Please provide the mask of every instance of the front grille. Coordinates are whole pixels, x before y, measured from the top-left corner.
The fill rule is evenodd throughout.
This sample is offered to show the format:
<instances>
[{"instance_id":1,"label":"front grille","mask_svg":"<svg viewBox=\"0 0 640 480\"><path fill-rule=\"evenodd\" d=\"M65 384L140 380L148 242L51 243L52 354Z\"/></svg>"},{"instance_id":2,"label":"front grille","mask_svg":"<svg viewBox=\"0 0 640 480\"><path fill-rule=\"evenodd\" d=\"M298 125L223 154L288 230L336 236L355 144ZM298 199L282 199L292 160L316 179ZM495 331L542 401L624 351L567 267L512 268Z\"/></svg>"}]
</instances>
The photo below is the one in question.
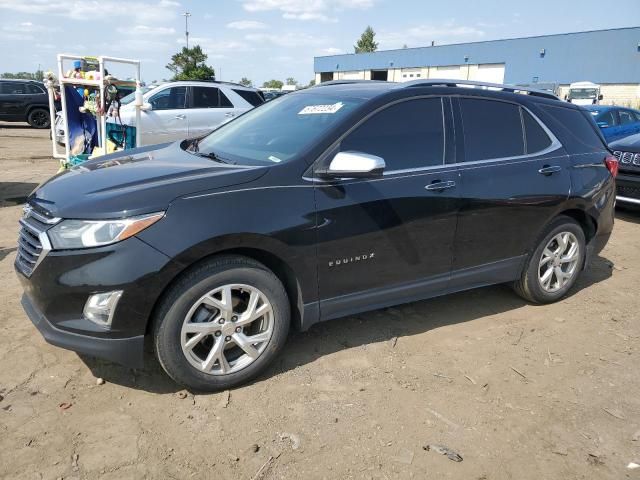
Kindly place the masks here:
<instances>
[{"instance_id":1,"label":"front grille","mask_svg":"<svg viewBox=\"0 0 640 480\"><path fill-rule=\"evenodd\" d=\"M614 155L619 161L622 166L629 166L634 165L632 166L640 167L640 153L617 151L613 151Z\"/></svg>"},{"instance_id":2,"label":"front grille","mask_svg":"<svg viewBox=\"0 0 640 480\"><path fill-rule=\"evenodd\" d=\"M30 206L26 206L24 210L24 215L19 221L21 228L19 233L16 264L25 275L30 276L43 257L47 254L50 249L48 238L44 232L53 225L59 222L60 219L47 216L37 212Z\"/></svg>"}]
</instances>

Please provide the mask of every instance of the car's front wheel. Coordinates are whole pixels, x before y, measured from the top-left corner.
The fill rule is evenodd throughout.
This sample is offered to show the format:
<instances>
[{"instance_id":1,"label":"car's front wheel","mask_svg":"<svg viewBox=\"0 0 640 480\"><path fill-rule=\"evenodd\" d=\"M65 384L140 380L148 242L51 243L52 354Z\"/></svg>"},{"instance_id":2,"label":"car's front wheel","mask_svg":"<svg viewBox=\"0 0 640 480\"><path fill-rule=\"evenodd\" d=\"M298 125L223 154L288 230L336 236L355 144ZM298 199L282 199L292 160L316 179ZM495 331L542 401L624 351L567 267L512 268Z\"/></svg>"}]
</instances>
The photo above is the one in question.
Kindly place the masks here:
<instances>
[{"instance_id":1,"label":"car's front wheel","mask_svg":"<svg viewBox=\"0 0 640 480\"><path fill-rule=\"evenodd\" d=\"M549 225L541 237L536 248L530 256L520 279L514 285L515 291L523 298L533 303L543 304L554 302L565 296L574 285L584 264L586 243L583 229L574 219L564 216L560 216Z\"/></svg>"},{"instance_id":2,"label":"car's front wheel","mask_svg":"<svg viewBox=\"0 0 640 480\"><path fill-rule=\"evenodd\" d=\"M283 347L287 337L290 321L290 310L286 291L277 277L263 265L246 257L224 256L205 263L187 274L173 286L160 307L155 319L154 338L156 354L166 373L177 382L195 390L212 391L230 388L246 382L258 375L269 365Z\"/></svg>"},{"instance_id":3,"label":"car's front wheel","mask_svg":"<svg viewBox=\"0 0 640 480\"><path fill-rule=\"evenodd\" d=\"M41 108L33 108L29 113L27 119L28 122L31 127L39 129L50 128L50 116L48 110Z\"/></svg>"}]
</instances>

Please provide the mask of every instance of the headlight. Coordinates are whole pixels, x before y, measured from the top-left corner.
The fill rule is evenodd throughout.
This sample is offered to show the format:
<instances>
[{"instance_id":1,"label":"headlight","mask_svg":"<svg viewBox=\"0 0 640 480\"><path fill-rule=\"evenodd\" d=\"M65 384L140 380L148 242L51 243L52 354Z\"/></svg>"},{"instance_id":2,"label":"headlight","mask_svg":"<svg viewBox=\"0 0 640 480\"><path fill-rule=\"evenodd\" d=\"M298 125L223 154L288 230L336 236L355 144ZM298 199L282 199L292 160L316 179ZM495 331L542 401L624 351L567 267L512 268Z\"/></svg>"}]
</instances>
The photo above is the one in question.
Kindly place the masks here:
<instances>
[{"instance_id":1,"label":"headlight","mask_svg":"<svg viewBox=\"0 0 640 480\"><path fill-rule=\"evenodd\" d=\"M164 216L164 212L156 213L116 220L95 221L91 220L65 220L46 232L54 249L75 249L101 246L121 241L134 235L155 223Z\"/></svg>"}]
</instances>

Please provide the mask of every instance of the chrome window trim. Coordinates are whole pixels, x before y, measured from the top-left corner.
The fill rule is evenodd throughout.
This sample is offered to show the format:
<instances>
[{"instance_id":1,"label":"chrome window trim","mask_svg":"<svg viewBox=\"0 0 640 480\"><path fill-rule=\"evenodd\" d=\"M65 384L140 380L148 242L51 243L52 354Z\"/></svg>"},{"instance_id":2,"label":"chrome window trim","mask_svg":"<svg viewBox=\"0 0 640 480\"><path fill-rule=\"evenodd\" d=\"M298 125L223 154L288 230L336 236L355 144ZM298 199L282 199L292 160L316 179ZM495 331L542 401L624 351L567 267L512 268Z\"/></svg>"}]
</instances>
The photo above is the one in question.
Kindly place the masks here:
<instances>
[{"instance_id":1,"label":"chrome window trim","mask_svg":"<svg viewBox=\"0 0 640 480\"><path fill-rule=\"evenodd\" d=\"M439 168L448 165L446 162L446 129L445 108L444 99L447 95L439 94L423 94L408 97L404 97L385 104L372 111L353 125L329 146L325 150L310 166L307 171L322 163L327 160L326 156L339 146L344 139L355 130L371 118L378 113L394 105L412 100L440 98L443 126L443 138L444 146L442 158L442 164L423 167L419 167L420 169L431 168ZM383 176L388 173L402 172L414 169L399 169L397 170L391 170L383 172ZM313 179L314 182L318 179Z\"/></svg>"},{"instance_id":2,"label":"chrome window trim","mask_svg":"<svg viewBox=\"0 0 640 480\"><path fill-rule=\"evenodd\" d=\"M553 133L530 109L523 105L512 101L501 99L496 99L488 97L484 97L461 95L456 95L457 98L468 98L507 103L517 106L529 113L536 122L538 123L548 136L552 143L546 148L540 151L515 156L501 157L463 162L457 162L451 164L453 165L474 165L483 164L491 162L500 162L512 160L533 159L554 152L564 146L561 143ZM524 146L526 151L526 132L524 128L523 118L521 113L521 124L522 126Z\"/></svg>"}]
</instances>

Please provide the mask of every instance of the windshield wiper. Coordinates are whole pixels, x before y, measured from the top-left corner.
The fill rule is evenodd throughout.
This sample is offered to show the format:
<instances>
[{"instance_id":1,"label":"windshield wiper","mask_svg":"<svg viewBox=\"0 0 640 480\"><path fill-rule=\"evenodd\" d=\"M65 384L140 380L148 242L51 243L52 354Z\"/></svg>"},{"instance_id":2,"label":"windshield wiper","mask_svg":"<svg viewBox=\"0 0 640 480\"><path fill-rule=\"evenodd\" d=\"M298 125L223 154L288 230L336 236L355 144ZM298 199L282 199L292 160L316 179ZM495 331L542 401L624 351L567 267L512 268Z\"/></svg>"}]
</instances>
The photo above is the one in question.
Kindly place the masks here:
<instances>
[{"instance_id":1,"label":"windshield wiper","mask_svg":"<svg viewBox=\"0 0 640 480\"><path fill-rule=\"evenodd\" d=\"M234 164L234 162L232 162L217 155L213 152L206 153L202 152L200 152L196 150L194 153L199 156L205 158L216 161L221 163L230 164Z\"/></svg>"}]
</instances>

